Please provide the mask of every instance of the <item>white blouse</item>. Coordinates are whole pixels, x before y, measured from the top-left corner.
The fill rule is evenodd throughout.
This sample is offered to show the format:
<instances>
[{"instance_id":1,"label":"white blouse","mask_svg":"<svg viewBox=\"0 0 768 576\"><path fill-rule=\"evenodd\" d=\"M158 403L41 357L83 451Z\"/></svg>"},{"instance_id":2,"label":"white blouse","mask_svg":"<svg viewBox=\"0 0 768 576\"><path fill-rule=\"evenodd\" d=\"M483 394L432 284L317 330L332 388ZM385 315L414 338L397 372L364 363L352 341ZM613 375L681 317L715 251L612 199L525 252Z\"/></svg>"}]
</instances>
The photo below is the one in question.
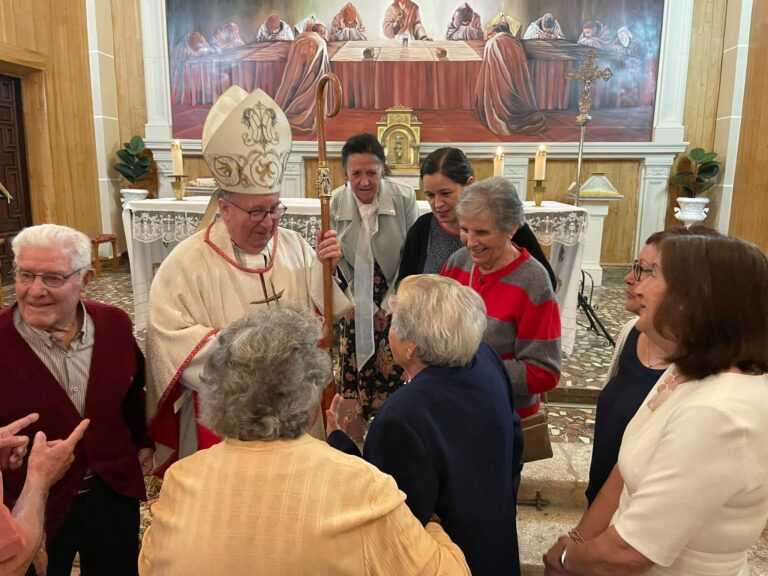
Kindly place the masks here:
<instances>
[{"instance_id":1,"label":"white blouse","mask_svg":"<svg viewBox=\"0 0 768 576\"><path fill-rule=\"evenodd\" d=\"M701 380L681 383L654 412L644 402L628 426L623 437L618 462L624 485L618 508L612 521L619 535L629 544L656 564L650 574L719 576L747 574L746 552L760 537L768 518L768 375L755 376L731 373L723 373ZM648 395L649 400L671 371L671 366Z\"/></svg>"}]
</instances>

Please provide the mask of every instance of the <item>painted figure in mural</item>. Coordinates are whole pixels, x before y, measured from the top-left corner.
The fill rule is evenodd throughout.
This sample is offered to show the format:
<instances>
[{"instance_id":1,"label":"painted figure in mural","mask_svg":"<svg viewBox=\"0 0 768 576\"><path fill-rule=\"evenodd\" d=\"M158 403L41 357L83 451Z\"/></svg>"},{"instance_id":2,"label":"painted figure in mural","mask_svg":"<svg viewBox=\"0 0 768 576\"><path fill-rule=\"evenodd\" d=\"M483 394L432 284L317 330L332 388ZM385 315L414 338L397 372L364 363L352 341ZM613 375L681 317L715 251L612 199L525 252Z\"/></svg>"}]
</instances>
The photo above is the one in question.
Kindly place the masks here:
<instances>
[{"instance_id":1,"label":"painted figure in mural","mask_svg":"<svg viewBox=\"0 0 768 576\"><path fill-rule=\"evenodd\" d=\"M238 48L245 45L245 43L240 36L238 23L233 22L229 22L217 28L210 42L211 47L218 53Z\"/></svg>"},{"instance_id":2,"label":"painted figure in mural","mask_svg":"<svg viewBox=\"0 0 768 576\"><path fill-rule=\"evenodd\" d=\"M636 48L634 44L634 36L631 30L626 26L622 26L618 31L616 37L611 44L610 49L626 56L635 56Z\"/></svg>"},{"instance_id":3,"label":"painted figure in mural","mask_svg":"<svg viewBox=\"0 0 768 576\"><path fill-rule=\"evenodd\" d=\"M298 34L305 32L315 32L325 40L329 40L327 26L323 23L313 14L297 23L295 26L296 33L298 39Z\"/></svg>"},{"instance_id":4,"label":"painted figure in mural","mask_svg":"<svg viewBox=\"0 0 768 576\"><path fill-rule=\"evenodd\" d=\"M557 40L565 38L559 23L552 13L547 12L529 25L523 37L525 39Z\"/></svg>"},{"instance_id":5,"label":"painted figure in mural","mask_svg":"<svg viewBox=\"0 0 768 576\"><path fill-rule=\"evenodd\" d=\"M509 33L514 37L519 37L518 35L522 26L522 23L513 17L505 14L504 12L501 12L486 23L484 28L487 39L491 37L497 33L498 29L495 25L502 25L508 33Z\"/></svg>"},{"instance_id":6,"label":"painted figure in mural","mask_svg":"<svg viewBox=\"0 0 768 576\"><path fill-rule=\"evenodd\" d=\"M583 25L582 29L582 33L576 43L594 48L605 49L609 49L611 44L611 34L609 28L605 26L598 20L586 20Z\"/></svg>"},{"instance_id":7,"label":"painted figure in mural","mask_svg":"<svg viewBox=\"0 0 768 576\"><path fill-rule=\"evenodd\" d=\"M316 109L315 97L317 84L322 76L330 71L326 42L318 33L309 31L298 34L289 52L286 65L280 85L274 99L285 113L291 126L293 134L300 135L314 135L316 131Z\"/></svg>"},{"instance_id":8,"label":"painted figure in mural","mask_svg":"<svg viewBox=\"0 0 768 576\"><path fill-rule=\"evenodd\" d=\"M431 40L426 31L421 21L419 6L410 0L394 0L394 2L387 8L384 19L383 27L385 36L390 39L399 36L409 35L413 40Z\"/></svg>"},{"instance_id":9,"label":"painted figure in mural","mask_svg":"<svg viewBox=\"0 0 768 576\"><path fill-rule=\"evenodd\" d=\"M495 134L502 135L525 134L536 134L546 129L547 125L545 116L539 111L533 91L525 53L519 40L512 35L506 23L493 25L489 32L489 37L485 47L482 63L475 90L475 112L484 125Z\"/></svg>"},{"instance_id":10,"label":"painted figure in mural","mask_svg":"<svg viewBox=\"0 0 768 576\"><path fill-rule=\"evenodd\" d=\"M483 32L480 15L474 11L468 3L464 3L455 11L448 25L446 36L446 40L483 40Z\"/></svg>"},{"instance_id":11,"label":"painted figure in mural","mask_svg":"<svg viewBox=\"0 0 768 576\"><path fill-rule=\"evenodd\" d=\"M183 102L185 91L187 87L185 73L185 68L187 61L197 58L208 56L215 53L204 36L198 32L194 31L187 34L173 47L170 57L170 70L172 90L172 100L175 104ZM196 99L192 103L199 103Z\"/></svg>"},{"instance_id":12,"label":"painted figure in mural","mask_svg":"<svg viewBox=\"0 0 768 576\"><path fill-rule=\"evenodd\" d=\"M174 48L173 53L174 59L179 60L185 60L191 58L206 56L212 54L214 51L204 36L198 32L194 31L186 35Z\"/></svg>"},{"instance_id":13,"label":"painted figure in mural","mask_svg":"<svg viewBox=\"0 0 768 576\"><path fill-rule=\"evenodd\" d=\"M334 17L331 26L330 35L330 39L338 41L351 40L366 40L367 38L364 25L357 9L352 3L347 3Z\"/></svg>"},{"instance_id":14,"label":"painted figure in mural","mask_svg":"<svg viewBox=\"0 0 768 576\"><path fill-rule=\"evenodd\" d=\"M264 41L293 40L294 36L290 25L275 14L271 14L260 28L255 39L256 42Z\"/></svg>"}]
</instances>

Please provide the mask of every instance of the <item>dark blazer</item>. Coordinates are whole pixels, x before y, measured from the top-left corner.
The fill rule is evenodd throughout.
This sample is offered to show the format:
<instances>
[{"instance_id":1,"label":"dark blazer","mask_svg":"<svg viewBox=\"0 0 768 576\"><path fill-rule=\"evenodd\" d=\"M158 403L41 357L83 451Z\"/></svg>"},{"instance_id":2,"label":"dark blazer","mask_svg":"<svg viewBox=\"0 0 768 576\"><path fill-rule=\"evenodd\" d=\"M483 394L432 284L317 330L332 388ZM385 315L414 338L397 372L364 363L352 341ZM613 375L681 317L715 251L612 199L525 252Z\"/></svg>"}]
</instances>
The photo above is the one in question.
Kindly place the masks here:
<instances>
[{"instance_id":1,"label":"dark blazer","mask_svg":"<svg viewBox=\"0 0 768 576\"><path fill-rule=\"evenodd\" d=\"M518 470L522 448L520 422L512 404L507 373L498 355L487 344L482 344L473 359L466 367L427 366L410 383L400 388L386 401L373 420L364 444L364 458L395 478L399 488L406 493L408 506L422 523L427 523L433 513L438 515L446 532L463 551L473 575L520 575L516 524L516 500L512 482ZM343 432L336 431L327 439L331 445L352 454L354 445Z\"/></svg>"},{"instance_id":2,"label":"dark blazer","mask_svg":"<svg viewBox=\"0 0 768 576\"><path fill-rule=\"evenodd\" d=\"M137 499L146 499L143 477L136 453L141 447L155 447L146 433L144 387L144 358L133 337L131 320L123 311L115 307L93 302L84 302L94 324L95 338L83 416L92 422L75 451L75 460L62 479L51 488L46 510L46 532L50 539L65 517L88 469L103 479L115 492ZM0 427L32 412L40 413L40 419L22 432L32 438L38 430L44 431L50 440L66 438L81 420L76 408L57 381L19 334L13 324L14 305L0 312ZM20 470L3 472L4 502L11 509L20 494L26 475L26 461Z\"/></svg>"},{"instance_id":3,"label":"dark blazer","mask_svg":"<svg viewBox=\"0 0 768 576\"><path fill-rule=\"evenodd\" d=\"M430 212L419 217L408 231L403 249L398 278L398 284L405 277L423 272L426 259L430 227L433 214ZM524 223L511 239L519 247L524 248L538 261L543 265L548 274L554 290L557 290L556 278L552 268L534 234L527 223Z\"/></svg>"}]
</instances>

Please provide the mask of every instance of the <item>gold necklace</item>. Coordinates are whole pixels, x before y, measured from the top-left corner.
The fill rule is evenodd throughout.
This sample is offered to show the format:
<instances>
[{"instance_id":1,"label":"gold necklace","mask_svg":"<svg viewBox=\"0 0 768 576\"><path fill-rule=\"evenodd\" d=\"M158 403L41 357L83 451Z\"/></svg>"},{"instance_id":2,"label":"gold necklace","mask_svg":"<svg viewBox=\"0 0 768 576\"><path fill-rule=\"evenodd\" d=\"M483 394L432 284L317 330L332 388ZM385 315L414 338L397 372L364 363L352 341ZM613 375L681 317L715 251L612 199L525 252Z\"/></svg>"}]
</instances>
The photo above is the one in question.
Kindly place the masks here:
<instances>
[{"instance_id":1,"label":"gold necklace","mask_svg":"<svg viewBox=\"0 0 768 576\"><path fill-rule=\"evenodd\" d=\"M652 369L662 365L668 364L666 358L662 358L660 361L653 363L643 362L644 366L650 369ZM650 338L646 337L645 341L646 343L645 348L646 358L649 359L651 358L650 349Z\"/></svg>"},{"instance_id":2,"label":"gold necklace","mask_svg":"<svg viewBox=\"0 0 768 576\"><path fill-rule=\"evenodd\" d=\"M656 390L655 394L648 400L647 405L650 410L654 411L662 405L680 384L685 381L682 376L678 371L676 366L673 366L670 373Z\"/></svg>"}]
</instances>

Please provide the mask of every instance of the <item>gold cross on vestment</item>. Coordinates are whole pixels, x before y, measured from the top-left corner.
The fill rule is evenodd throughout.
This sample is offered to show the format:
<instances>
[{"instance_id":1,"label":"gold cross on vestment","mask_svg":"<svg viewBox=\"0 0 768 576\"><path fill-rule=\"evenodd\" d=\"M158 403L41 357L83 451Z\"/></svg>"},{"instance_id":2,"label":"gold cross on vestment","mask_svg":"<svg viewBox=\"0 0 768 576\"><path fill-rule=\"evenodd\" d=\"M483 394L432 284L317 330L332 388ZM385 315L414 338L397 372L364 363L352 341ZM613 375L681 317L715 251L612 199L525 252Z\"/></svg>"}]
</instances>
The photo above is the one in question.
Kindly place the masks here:
<instances>
[{"instance_id":1,"label":"gold cross on vestment","mask_svg":"<svg viewBox=\"0 0 768 576\"><path fill-rule=\"evenodd\" d=\"M588 50L586 62L582 68L566 72L565 77L570 80L577 80L583 82L584 84L578 107L580 113L577 117L577 122L583 126L588 123L591 119L589 112L591 105L591 95L590 91L592 82L601 78L607 81L612 78L613 72L608 68L602 69L596 68L594 64L595 54L593 50Z\"/></svg>"}]
</instances>

